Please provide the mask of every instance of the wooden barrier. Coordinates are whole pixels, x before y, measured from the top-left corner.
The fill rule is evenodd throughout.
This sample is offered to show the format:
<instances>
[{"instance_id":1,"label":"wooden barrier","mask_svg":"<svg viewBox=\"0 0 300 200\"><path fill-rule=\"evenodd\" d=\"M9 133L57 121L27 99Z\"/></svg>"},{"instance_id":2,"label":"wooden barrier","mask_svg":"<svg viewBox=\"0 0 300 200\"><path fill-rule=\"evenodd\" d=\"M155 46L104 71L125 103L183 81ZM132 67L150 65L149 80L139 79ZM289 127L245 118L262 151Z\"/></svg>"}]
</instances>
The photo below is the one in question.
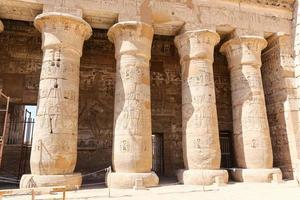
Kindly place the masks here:
<instances>
[{"instance_id":1,"label":"wooden barrier","mask_svg":"<svg viewBox=\"0 0 300 200\"><path fill-rule=\"evenodd\" d=\"M0 190L0 200L2 200L2 197L5 196L10 196L22 194L31 194L32 198L32 200L35 200L35 196L39 194L50 194L56 192L62 192L62 200L65 200L66 198L66 187L64 186L58 186L56 187L45 187L33 188L15 189Z\"/></svg>"}]
</instances>

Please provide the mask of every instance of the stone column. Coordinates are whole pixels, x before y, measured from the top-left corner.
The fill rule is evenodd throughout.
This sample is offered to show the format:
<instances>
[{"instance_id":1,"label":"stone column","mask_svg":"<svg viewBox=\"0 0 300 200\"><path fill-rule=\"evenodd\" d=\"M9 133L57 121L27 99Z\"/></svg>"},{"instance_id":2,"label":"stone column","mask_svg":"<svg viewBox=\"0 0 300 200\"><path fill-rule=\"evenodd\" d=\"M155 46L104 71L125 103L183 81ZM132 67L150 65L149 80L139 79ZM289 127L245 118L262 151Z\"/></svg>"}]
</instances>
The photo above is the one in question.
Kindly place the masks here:
<instances>
[{"instance_id":1,"label":"stone column","mask_svg":"<svg viewBox=\"0 0 300 200\"><path fill-rule=\"evenodd\" d=\"M260 68L261 68L261 51L267 46L267 42L263 37L255 36L240 36L232 39L223 44L220 50L222 53L226 55L230 72L231 84L233 115L233 129L234 127L233 139L236 162L238 168L233 171L233 176L237 181L254 182L268 182L272 181L272 177L276 176L277 179L281 179L281 170L272 168L273 164L273 158L272 151L269 128L266 110L265 100Z\"/></svg>"},{"instance_id":2,"label":"stone column","mask_svg":"<svg viewBox=\"0 0 300 200\"><path fill-rule=\"evenodd\" d=\"M0 19L0 33L4 30L4 26L2 22L1 21Z\"/></svg>"},{"instance_id":3,"label":"stone column","mask_svg":"<svg viewBox=\"0 0 300 200\"><path fill-rule=\"evenodd\" d=\"M81 185L81 173L73 173L76 163L77 155L78 110L79 92L80 58L82 54L82 49L84 41L90 37L92 33L91 26L80 17L68 14L55 12L47 12L37 16L34 22L35 27L42 33L42 38L43 62L41 72L39 87L38 107L33 136L30 164L32 174L24 175L21 180L20 187L39 187L46 186L65 185L68 189L72 189Z\"/></svg>"},{"instance_id":4,"label":"stone column","mask_svg":"<svg viewBox=\"0 0 300 200\"><path fill-rule=\"evenodd\" d=\"M295 143L294 148L294 155L290 156L294 158L293 160L293 164L294 170L293 170L295 181L296 179L298 183L300 186L300 128L299 130L300 124L300 6L299 1L295 1L294 5L293 30L292 29L293 34L293 38L294 40L292 44L293 44L294 53L293 58L294 56L295 71L295 75L297 91L298 107L298 129L294 139Z\"/></svg>"},{"instance_id":5,"label":"stone column","mask_svg":"<svg viewBox=\"0 0 300 200\"><path fill-rule=\"evenodd\" d=\"M218 43L220 39L219 35L215 32L203 29L204 30L189 31L180 35L175 38L175 43L180 56L182 79L182 123L183 145L183 154L185 170L179 170L177 175L180 182L187 184L201 184L210 185L219 180L223 182L228 182L228 174L226 170L220 170L221 155L219 139L219 135L217 115L214 79L213 74L214 46Z\"/></svg>"},{"instance_id":6,"label":"stone column","mask_svg":"<svg viewBox=\"0 0 300 200\"><path fill-rule=\"evenodd\" d=\"M107 179L107 184L112 187L125 188L131 188L137 184L142 184L146 187L158 185L158 176L153 172L151 172L152 165L151 112L150 79L150 73L149 62L151 55L151 47L153 36L153 28L146 23L134 21L123 22L119 22L109 29L108 36L109 40L115 44L115 57L117 62L116 71L115 101L114 114L114 127L113 150L113 168L115 172L111 174Z\"/></svg>"}]
</instances>

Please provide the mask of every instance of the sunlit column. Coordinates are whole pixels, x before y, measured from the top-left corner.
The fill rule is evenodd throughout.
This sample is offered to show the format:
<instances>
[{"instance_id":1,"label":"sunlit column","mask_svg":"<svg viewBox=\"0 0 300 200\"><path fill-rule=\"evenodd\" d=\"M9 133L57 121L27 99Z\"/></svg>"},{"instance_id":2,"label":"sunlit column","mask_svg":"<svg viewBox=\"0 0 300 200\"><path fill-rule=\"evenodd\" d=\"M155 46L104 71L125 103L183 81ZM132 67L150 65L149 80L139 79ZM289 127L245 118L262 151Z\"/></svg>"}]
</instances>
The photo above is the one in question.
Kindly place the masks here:
<instances>
[{"instance_id":1,"label":"sunlit column","mask_svg":"<svg viewBox=\"0 0 300 200\"><path fill-rule=\"evenodd\" d=\"M73 173L76 164L77 156L78 113L79 91L79 82L80 60L84 40L88 39L92 34L92 30L89 24L80 17L68 14L55 12L47 12L36 16L34 23L35 27L42 33L42 40L43 60L39 86L38 107L33 136L30 164L32 174L24 175L21 180L20 187L35 187L59 185L64 185L71 189L81 185L81 173Z\"/></svg>"},{"instance_id":2,"label":"sunlit column","mask_svg":"<svg viewBox=\"0 0 300 200\"><path fill-rule=\"evenodd\" d=\"M220 51L225 55L226 55L230 72L232 100L233 120L233 129L234 127L233 139L236 162L238 169L234 175L237 175L236 179L242 181L249 181L268 182L272 181L273 174L277 174L281 175L280 169L273 169L273 158L268 121L266 109L264 93L260 68L261 68L261 51L267 46L267 42L263 37L255 36L240 36L232 39L223 44Z\"/></svg>"},{"instance_id":3,"label":"sunlit column","mask_svg":"<svg viewBox=\"0 0 300 200\"><path fill-rule=\"evenodd\" d=\"M219 35L215 32L207 30L199 30L195 31L189 31L180 35L175 38L175 43L178 49L180 56L182 79L182 121L183 149L185 170L180 170L178 174L179 181L185 184L204 184L208 185L217 182L216 178L222 179L222 182L228 182L228 175L226 170L220 170L221 155L219 137L216 103L214 78L213 74L214 46L218 43L220 39Z\"/></svg>"},{"instance_id":4,"label":"sunlit column","mask_svg":"<svg viewBox=\"0 0 300 200\"><path fill-rule=\"evenodd\" d=\"M136 183L136 181L142 181L143 186L147 187L158 185L158 176L153 172L151 172L152 162L152 142L151 138L152 134L151 125L151 107L150 84L150 71L149 62L151 55L151 48L153 36L153 28L147 23L132 21L126 22L119 22L109 29L108 36L109 40L113 42L115 46L115 57L117 62L116 71L115 101L114 114L114 127L113 150L113 168L115 172L111 174L106 183L112 187L127 188L132 188Z\"/></svg>"}]
</instances>

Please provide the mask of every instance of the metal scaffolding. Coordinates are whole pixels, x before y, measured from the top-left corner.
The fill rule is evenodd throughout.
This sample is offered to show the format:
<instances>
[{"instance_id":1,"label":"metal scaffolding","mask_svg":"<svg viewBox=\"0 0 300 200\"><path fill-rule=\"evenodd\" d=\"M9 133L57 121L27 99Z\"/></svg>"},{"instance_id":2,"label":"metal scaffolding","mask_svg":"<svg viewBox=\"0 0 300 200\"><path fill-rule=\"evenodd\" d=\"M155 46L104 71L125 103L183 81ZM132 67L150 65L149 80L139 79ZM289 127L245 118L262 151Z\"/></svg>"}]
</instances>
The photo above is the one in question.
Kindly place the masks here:
<instances>
[{"instance_id":1,"label":"metal scaffolding","mask_svg":"<svg viewBox=\"0 0 300 200\"><path fill-rule=\"evenodd\" d=\"M6 131L7 127L8 113L9 107L10 97L6 96L2 91L2 89L0 89L0 98L4 98L6 100L6 104L4 109L0 109L1 114L4 113L4 118L2 134L0 137L0 165L1 167L2 159L3 151L6 139Z\"/></svg>"}]
</instances>

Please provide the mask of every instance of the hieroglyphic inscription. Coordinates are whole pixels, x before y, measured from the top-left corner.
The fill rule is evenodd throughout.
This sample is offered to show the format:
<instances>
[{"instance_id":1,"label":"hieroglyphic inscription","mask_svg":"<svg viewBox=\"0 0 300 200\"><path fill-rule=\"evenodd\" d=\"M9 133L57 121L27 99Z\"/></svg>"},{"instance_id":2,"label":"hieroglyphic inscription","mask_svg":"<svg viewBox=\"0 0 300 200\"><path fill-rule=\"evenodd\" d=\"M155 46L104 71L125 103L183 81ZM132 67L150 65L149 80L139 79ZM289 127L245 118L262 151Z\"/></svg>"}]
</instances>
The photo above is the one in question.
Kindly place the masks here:
<instances>
[{"instance_id":1,"label":"hieroglyphic inscription","mask_svg":"<svg viewBox=\"0 0 300 200\"><path fill-rule=\"evenodd\" d=\"M232 39L221 47L221 51L226 55L229 61L229 65L231 81L232 102L233 108L234 141L235 149L234 147L238 167L249 168L272 168L273 161L271 144L268 121L265 104L264 94L261 77L260 67L261 60L260 51L266 46L266 42L263 38L257 37L257 39ZM244 63L245 59L249 62Z\"/></svg>"},{"instance_id":2,"label":"hieroglyphic inscription","mask_svg":"<svg viewBox=\"0 0 300 200\"><path fill-rule=\"evenodd\" d=\"M185 165L186 169L215 169L220 167L220 151L219 136L216 108L213 71L212 62L208 61L211 57L215 45L219 39L216 33L202 31L196 32L186 33L176 37L175 42L181 57L182 73L182 120L183 146L185 153ZM195 42L190 42L195 38ZM202 56L193 56L200 54ZM201 54L205 51L205 55Z\"/></svg>"},{"instance_id":3,"label":"hieroglyphic inscription","mask_svg":"<svg viewBox=\"0 0 300 200\"><path fill-rule=\"evenodd\" d=\"M293 177L293 157L290 155L293 155L292 146L296 144L288 141L292 136L288 134L294 135L294 122L298 120L296 116L292 114L294 110L299 110L293 106L298 104L294 101L296 92L295 82L289 82L289 73L286 73L285 66L292 66L288 58L290 57L291 53L287 46L286 36L274 36L268 39L269 44L267 48L263 53L262 59L263 63L262 70L262 77L265 94L267 111L271 137L274 160L274 166L280 168L283 174L283 177L290 179Z\"/></svg>"}]
</instances>

